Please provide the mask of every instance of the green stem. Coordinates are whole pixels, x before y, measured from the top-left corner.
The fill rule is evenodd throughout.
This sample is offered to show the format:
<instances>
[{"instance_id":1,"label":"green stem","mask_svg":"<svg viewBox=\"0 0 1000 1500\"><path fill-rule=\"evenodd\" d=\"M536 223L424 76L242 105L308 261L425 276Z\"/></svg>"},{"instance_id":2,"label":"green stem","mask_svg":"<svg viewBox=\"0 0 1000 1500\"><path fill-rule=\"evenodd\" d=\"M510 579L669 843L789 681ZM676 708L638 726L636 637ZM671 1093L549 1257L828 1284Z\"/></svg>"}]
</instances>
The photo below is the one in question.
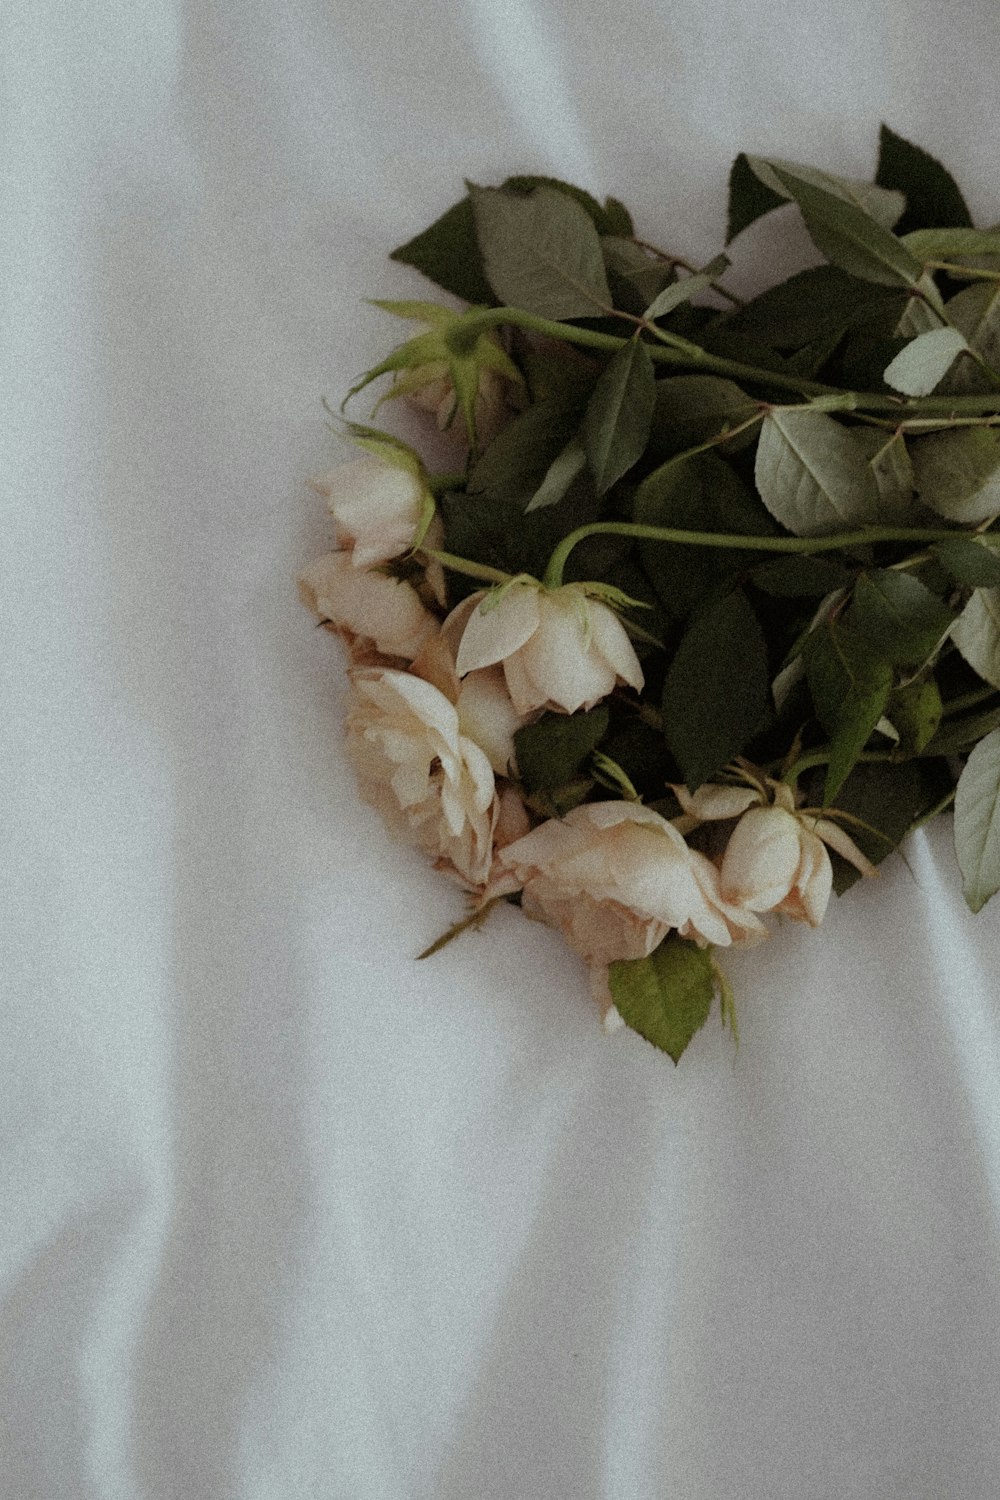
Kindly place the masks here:
<instances>
[{"instance_id":1,"label":"green stem","mask_svg":"<svg viewBox=\"0 0 1000 1500\"><path fill-rule=\"evenodd\" d=\"M719 357L684 339L669 335L671 346L656 342L647 346L652 361L679 369L715 374L811 396L836 396L841 409L897 413L902 421L909 416L996 413L998 394L909 398L887 394L849 391L841 388ZM520 327L568 343L614 353L631 341L627 338L545 318L515 307L493 308L474 308L464 315L454 330L471 339L488 328L507 325ZM616 309L607 310L620 317Z\"/></svg>"},{"instance_id":2,"label":"green stem","mask_svg":"<svg viewBox=\"0 0 1000 1500\"><path fill-rule=\"evenodd\" d=\"M832 753L832 748L828 745L806 753L798 759L782 778L784 783L794 788L800 776L806 771L829 763ZM859 763L878 763L891 762L896 758L893 754L885 752L863 752L856 757Z\"/></svg>"},{"instance_id":3,"label":"green stem","mask_svg":"<svg viewBox=\"0 0 1000 1500\"><path fill-rule=\"evenodd\" d=\"M466 481L466 474L451 474L445 473L430 475L427 482L431 492L436 498L452 490L464 488Z\"/></svg>"},{"instance_id":4,"label":"green stem","mask_svg":"<svg viewBox=\"0 0 1000 1500\"><path fill-rule=\"evenodd\" d=\"M952 274L958 279L967 280L989 280L996 281L1000 280L1000 272L942 261L927 261L924 269L943 271Z\"/></svg>"},{"instance_id":5,"label":"green stem","mask_svg":"<svg viewBox=\"0 0 1000 1500\"><path fill-rule=\"evenodd\" d=\"M884 542L933 542L955 538L955 530L912 528L875 527L819 537L779 537L691 531L628 522L596 522L579 528L561 541L552 554L542 582L549 589L561 586L566 562L573 549L586 538L597 535L614 535L686 545L755 551L810 554Z\"/></svg>"},{"instance_id":6,"label":"green stem","mask_svg":"<svg viewBox=\"0 0 1000 1500\"><path fill-rule=\"evenodd\" d=\"M957 788L953 788L945 794L936 804L918 819L914 823L911 827L910 832L917 831L931 821L946 809L954 801Z\"/></svg>"},{"instance_id":7,"label":"green stem","mask_svg":"<svg viewBox=\"0 0 1000 1500\"><path fill-rule=\"evenodd\" d=\"M501 585L510 582L513 576L490 566L473 562L443 551L420 548L424 555L437 561L450 570L478 580Z\"/></svg>"}]
</instances>

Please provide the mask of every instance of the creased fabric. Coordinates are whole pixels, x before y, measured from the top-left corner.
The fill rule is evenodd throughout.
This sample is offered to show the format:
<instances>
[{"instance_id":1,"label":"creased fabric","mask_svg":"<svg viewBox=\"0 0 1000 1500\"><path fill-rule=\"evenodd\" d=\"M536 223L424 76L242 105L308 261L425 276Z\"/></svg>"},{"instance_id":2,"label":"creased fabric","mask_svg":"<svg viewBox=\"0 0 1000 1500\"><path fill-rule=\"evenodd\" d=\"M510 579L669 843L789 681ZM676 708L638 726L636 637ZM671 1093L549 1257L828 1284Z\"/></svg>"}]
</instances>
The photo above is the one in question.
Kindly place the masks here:
<instances>
[{"instance_id":1,"label":"creased fabric","mask_svg":"<svg viewBox=\"0 0 1000 1500\"><path fill-rule=\"evenodd\" d=\"M0 1494L13 1500L699 1500L983 1500L997 1490L1000 1352L1000 907L968 915L944 818L830 912L818 934L788 923L768 945L727 961L740 1001L740 1052L712 1019L678 1069L634 1036L601 1032L581 964L550 933L508 909L425 965L412 958L462 911L458 890L389 838L357 794L343 743L344 683L337 645L298 604L294 576L332 543L329 519L305 480L346 458L323 413L397 336L391 319L361 298L427 295L420 278L384 258L475 182L547 172L626 200L648 237L700 262L721 248L730 159L745 148L868 176L881 117L952 166L980 224L1000 219L992 123L998 44L993 6L807 1L780 13L760 0L396 3L11 0L0 17L0 231L3 688L0 1123ZM797 269L812 252L788 213L763 222L735 248L737 288Z\"/></svg>"}]
</instances>

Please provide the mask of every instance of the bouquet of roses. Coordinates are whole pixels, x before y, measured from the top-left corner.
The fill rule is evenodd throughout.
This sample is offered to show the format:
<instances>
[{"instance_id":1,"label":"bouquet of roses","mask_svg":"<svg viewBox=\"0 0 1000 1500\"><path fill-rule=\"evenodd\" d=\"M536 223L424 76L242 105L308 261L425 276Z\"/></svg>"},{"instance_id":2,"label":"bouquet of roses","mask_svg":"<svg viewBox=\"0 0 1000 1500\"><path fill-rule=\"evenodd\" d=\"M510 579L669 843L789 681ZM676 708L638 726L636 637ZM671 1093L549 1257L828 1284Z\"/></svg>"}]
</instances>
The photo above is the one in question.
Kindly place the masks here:
<instances>
[{"instance_id":1,"label":"bouquet of roses","mask_svg":"<svg viewBox=\"0 0 1000 1500\"><path fill-rule=\"evenodd\" d=\"M874 183L851 182L810 167L740 155L729 178L729 241L768 211L798 212L823 261L745 302L726 287L726 254L699 269L639 238L624 206L551 179L513 177L497 188L478 187L392 257L420 270L455 300L378 303L418 328L349 392L386 376L382 400L405 397L464 438L458 472L430 473L416 449L374 426L346 425L364 455L317 482L334 516L337 549L305 570L299 584L308 607L346 642L353 696L346 732L364 796L467 891L471 910L447 938L506 900L559 929L589 965L609 1023L625 1022L677 1060L719 995L723 1022L734 1022L733 999L716 951L766 938L769 913L819 926L831 895L874 868L909 832L954 803L956 849L968 904L978 911L1000 883L1000 230L974 228L959 189L940 163L884 127Z\"/></svg>"}]
</instances>

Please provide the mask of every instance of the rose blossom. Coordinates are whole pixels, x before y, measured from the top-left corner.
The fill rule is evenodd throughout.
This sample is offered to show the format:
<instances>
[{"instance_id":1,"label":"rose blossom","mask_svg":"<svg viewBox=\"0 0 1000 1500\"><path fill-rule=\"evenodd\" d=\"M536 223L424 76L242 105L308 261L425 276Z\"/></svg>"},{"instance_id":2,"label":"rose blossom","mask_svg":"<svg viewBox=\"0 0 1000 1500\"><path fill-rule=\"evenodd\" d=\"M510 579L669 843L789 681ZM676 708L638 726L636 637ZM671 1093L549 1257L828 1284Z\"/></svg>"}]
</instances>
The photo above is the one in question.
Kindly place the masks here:
<instances>
[{"instance_id":1,"label":"rose blossom","mask_svg":"<svg viewBox=\"0 0 1000 1500\"><path fill-rule=\"evenodd\" d=\"M594 706L621 682L641 691L645 677L620 619L608 605L587 596L582 586L571 584L549 591L536 584L515 583L506 589L496 603L489 595L473 596L480 605L469 613L457 652L456 669L461 678L471 671L501 663L513 704L520 714L546 708L569 713Z\"/></svg>"},{"instance_id":2,"label":"rose blossom","mask_svg":"<svg viewBox=\"0 0 1000 1500\"><path fill-rule=\"evenodd\" d=\"M313 482L314 488L326 497L335 521L338 546L349 551L354 566L361 568L388 561L408 551L423 513L427 492L416 468L392 464L371 456L365 456L341 466Z\"/></svg>"},{"instance_id":3,"label":"rose blossom","mask_svg":"<svg viewBox=\"0 0 1000 1500\"><path fill-rule=\"evenodd\" d=\"M355 656L373 648L385 657L412 660L440 628L438 619L424 606L415 588L408 582L373 571L354 568L350 553L336 552L320 558L300 573L298 580L300 595L307 608L321 619L329 621L346 640Z\"/></svg>"},{"instance_id":4,"label":"rose blossom","mask_svg":"<svg viewBox=\"0 0 1000 1500\"><path fill-rule=\"evenodd\" d=\"M757 941L766 931L756 916L725 901L720 894L718 872L707 858L689 847L675 828L655 811L635 802L614 801L580 805L560 820L548 820L498 854L498 866L511 871L523 888L524 909L560 929L571 945L592 965L647 956L672 929L698 943L728 946L735 941Z\"/></svg>"},{"instance_id":5,"label":"rose blossom","mask_svg":"<svg viewBox=\"0 0 1000 1500\"><path fill-rule=\"evenodd\" d=\"M446 364L441 362L413 368L400 383L412 404L433 414L440 430L446 430L452 423L458 407L458 398L451 375ZM482 447L490 443L514 414L510 399L515 390L510 379L484 367L479 373L474 409L474 420L477 444Z\"/></svg>"},{"instance_id":6,"label":"rose blossom","mask_svg":"<svg viewBox=\"0 0 1000 1500\"><path fill-rule=\"evenodd\" d=\"M453 874L470 889L485 888L493 860L494 839L501 812L493 771L484 752L460 732L456 708L430 683L410 673L388 669L355 669L350 675L356 697L347 719L348 744L364 798L381 814L396 837L415 843L434 859L438 868ZM513 808L505 807L506 834L524 827Z\"/></svg>"},{"instance_id":7,"label":"rose blossom","mask_svg":"<svg viewBox=\"0 0 1000 1500\"><path fill-rule=\"evenodd\" d=\"M767 782L774 802L765 803L763 790L705 785L692 795L680 786L673 788L690 822L719 821L738 816L720 863L720 890L725 899L754 912L776 911L815 927L821 924L832 890L832 865L825 845L829 845L869 879L879 874L846 833L831 820L797 810L791 787L772 781Z\"/></svg>"}]
</instances>

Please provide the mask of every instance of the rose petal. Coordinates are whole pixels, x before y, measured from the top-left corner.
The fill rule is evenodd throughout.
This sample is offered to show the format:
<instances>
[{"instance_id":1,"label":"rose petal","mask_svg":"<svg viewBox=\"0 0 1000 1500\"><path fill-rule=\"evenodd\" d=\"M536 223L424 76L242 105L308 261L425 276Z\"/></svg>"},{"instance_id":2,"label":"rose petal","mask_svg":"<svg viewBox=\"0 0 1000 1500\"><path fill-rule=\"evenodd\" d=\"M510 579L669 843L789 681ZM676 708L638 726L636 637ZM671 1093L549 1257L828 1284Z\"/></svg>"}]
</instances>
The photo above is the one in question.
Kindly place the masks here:
<instances>
[{"instance_id":1,"label":"rose petal","mask_svg":"<svg viewBox=\"0 0 1000 1500\"><path fill-rule=\"evenodd\" d=\"M465 676L468 672L500 662L523 646L539 625L539 591L536 587L518 584L510 587L498 603L492 604L487 595L487 609L480 606L471 613L463 633L456 660L456 668L460 676Z\"/></svg>"}]
</instances>

